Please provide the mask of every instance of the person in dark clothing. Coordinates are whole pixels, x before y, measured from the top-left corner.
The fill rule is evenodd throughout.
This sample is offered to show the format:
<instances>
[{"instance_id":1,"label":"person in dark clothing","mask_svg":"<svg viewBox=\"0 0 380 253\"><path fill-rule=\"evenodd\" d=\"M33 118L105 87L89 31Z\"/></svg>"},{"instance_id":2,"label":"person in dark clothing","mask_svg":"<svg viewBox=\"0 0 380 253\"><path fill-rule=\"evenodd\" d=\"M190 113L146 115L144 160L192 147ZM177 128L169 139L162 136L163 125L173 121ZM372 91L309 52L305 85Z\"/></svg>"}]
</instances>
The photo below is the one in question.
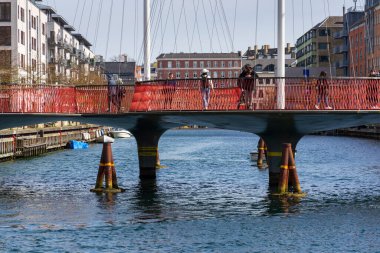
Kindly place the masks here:
<instances>
[{"instance_id":1,"label":"person in dark clothing","mask_svg":"<svg viewBox=\"0 0 380 253\"><path fill-rule=\"evenodd\" d=\"M176 91L176 82L174 79L174 75L173 73L169 73L168 76L168 78L165 85L164 91L164 95L165 99L164 106L165 109L170 109L172 108L171 104Z\"/></svg>"},{"instance_id":2,"label":"person in dark clothing","mask_svg":"<svg viewBox=\"0 0 380 253\"><path fill-rule=\"evenodd\" d=\"M374 69L372 69L369 75L369 77L374 77L373 79L374 80L368 80L367 87L367 105L368 109L379 109L378 98L379 94L378 93L378 87L379 79L375 77L379 77L379 72Z\"/></svg>"},{"instance_id":3,"label":"person in dark clothing","mask_svg":"<svg viewBox=\"0 0 380 253\"><path fill-rule=\"evenodd\" d=\"M209 72L207 69L203 69L202 71L201 78L201 83L200 88L202 96L203 103L203 107L206 111L207 110L209 105L210 99L210 95L211 91L213 88L213 84L212 80L210 80Z\"/></svg>"},{"instance_id":4,"label":"person in dark clothing","mask_svg":"<svg viewBox=\"0 0 380 253\"><path fill-rule=\"evenodd\" d=\"M257 73L254 71L250 64L247 64L243 66L241 74L239 75L238 86L241 90L241 94L238 103L238 110L242 104L246 104L246 105L248 109L252 109L253 107L252 101L253 99L253 93L256 87L255 83L258 77Z\"/></svg>"},{"instance_id":5,"label":"person in dark clothing","mask_svg":"<svg viewBox=\"0 0 380 253\"><path fill-rule=\"evenodd\" d=\"M320 109L320 104L322 101L323 100L325 108L326 109L331 109L333 108L329 106L329 97L328 99L329 88L327 79L327 75L325 71L322 71L319 76L316 87L317 93L317 103L315 106L316 109Z\"/></svg>"}]
</instances>

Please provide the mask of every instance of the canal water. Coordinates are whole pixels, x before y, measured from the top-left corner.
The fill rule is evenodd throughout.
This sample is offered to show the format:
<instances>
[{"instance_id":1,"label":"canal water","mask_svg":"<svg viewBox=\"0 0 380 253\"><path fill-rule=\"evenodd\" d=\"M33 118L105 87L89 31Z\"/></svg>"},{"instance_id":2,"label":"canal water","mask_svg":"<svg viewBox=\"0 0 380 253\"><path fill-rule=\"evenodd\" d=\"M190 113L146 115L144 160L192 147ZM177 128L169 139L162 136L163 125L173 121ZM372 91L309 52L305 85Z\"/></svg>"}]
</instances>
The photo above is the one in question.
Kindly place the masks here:
<instances>
[{"instance_id":1,"label":"canal water","mask_svg":"<svg viewBox=\"0 0 380 253\"><path fill-rule=\"evenodd\" d=\"M341 137L307 136L302 139L297 148L297 166L302 187L307 194L303 199L271 197L267 191L268 171L256 168L249 158L249 153L255 149L259 137L246 133L217 130L174 130L166 133L160 140L161 163L167 167L159 170L156 182L143 184L139 183L136 144L134 138L118 140L113 145L113 152L120 185L126 189L125 193L114 195L96 195L88 190L94 186L101 152L102 145L92 145L88 150L72 150L52 153L39 158L0 163L0 252L285 252L380 252L380 145L379 141Z\"/></svg>"}]
</instances>

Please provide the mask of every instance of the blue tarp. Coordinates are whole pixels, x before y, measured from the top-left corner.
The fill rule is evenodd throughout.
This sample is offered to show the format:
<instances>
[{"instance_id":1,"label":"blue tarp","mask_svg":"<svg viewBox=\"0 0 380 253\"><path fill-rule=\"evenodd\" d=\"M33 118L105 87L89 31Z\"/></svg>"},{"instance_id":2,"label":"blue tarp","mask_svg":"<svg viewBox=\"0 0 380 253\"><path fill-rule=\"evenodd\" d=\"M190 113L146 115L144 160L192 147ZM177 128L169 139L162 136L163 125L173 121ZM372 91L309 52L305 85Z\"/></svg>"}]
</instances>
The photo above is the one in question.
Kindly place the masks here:
<instances>
[{"instance_id":1,"label":"blue tarp","mask_svg":"<svg viewBox=\"0 0 380 253\"><path fill-rule=\"evenodd\" d=\"M70 142L69 140L68 147L71 149L87 149L89 147L88 143L80 141L71 140Z\"/></svg>"}]
</instances>

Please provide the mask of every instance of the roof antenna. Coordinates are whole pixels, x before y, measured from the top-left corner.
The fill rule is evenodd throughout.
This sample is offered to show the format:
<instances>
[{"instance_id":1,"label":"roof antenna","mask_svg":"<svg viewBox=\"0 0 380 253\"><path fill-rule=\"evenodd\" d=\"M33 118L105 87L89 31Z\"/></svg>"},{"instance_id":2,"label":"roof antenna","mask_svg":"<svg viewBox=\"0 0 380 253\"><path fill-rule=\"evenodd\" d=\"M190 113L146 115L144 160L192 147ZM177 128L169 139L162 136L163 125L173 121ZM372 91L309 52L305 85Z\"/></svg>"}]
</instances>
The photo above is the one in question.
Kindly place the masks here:
<instances>
[{"instance_id":1,"label":"roof antenna","mask_svg":"<svg viewBox=\"0 0 380 253\"><path fill-rule=\"evenodd\" d=\"M355 5L354 9L356 12L357 6L357 0L353 0L353 1Z\"/></svg>"}]
</instances>

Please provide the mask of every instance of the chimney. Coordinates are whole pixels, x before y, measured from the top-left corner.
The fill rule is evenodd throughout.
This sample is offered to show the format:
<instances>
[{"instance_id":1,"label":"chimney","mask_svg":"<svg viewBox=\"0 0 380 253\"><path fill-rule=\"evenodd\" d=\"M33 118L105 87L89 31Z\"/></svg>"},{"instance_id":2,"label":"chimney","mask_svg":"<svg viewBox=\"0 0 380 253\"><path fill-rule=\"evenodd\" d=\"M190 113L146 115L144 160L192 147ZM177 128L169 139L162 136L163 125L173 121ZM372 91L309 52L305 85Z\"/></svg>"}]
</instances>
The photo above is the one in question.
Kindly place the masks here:
<instances>
[{"instance_id":1,"label":"chimney","mask_svg":"<svg viewBox=\"0 0 380 253\"><path fill-rule=\"evenodd\" d=\"M286 54L290 54L291 52L291 48L290 43L287 43L286 48Z\"/></svg>"},{"instance_id":2,"label":"chimney","mask_svg":"<svg viewBox=\"0 0 380 253\"><path fill-rule=\"evenodd\" d=\"M269 51L269 47L271 46L267 45L264 45L264 54L267 55L268 55Z\"/></svg>"},{"instance_id":3,"label":"chimney","mask_svg":"<svg viewBox=\"0 0 380 253\"><path fill-rule=\"evenodd\" d=\"M252 49L249 45L248 50L249 51L253 50Z\"/></svg>"}]
</instances>

